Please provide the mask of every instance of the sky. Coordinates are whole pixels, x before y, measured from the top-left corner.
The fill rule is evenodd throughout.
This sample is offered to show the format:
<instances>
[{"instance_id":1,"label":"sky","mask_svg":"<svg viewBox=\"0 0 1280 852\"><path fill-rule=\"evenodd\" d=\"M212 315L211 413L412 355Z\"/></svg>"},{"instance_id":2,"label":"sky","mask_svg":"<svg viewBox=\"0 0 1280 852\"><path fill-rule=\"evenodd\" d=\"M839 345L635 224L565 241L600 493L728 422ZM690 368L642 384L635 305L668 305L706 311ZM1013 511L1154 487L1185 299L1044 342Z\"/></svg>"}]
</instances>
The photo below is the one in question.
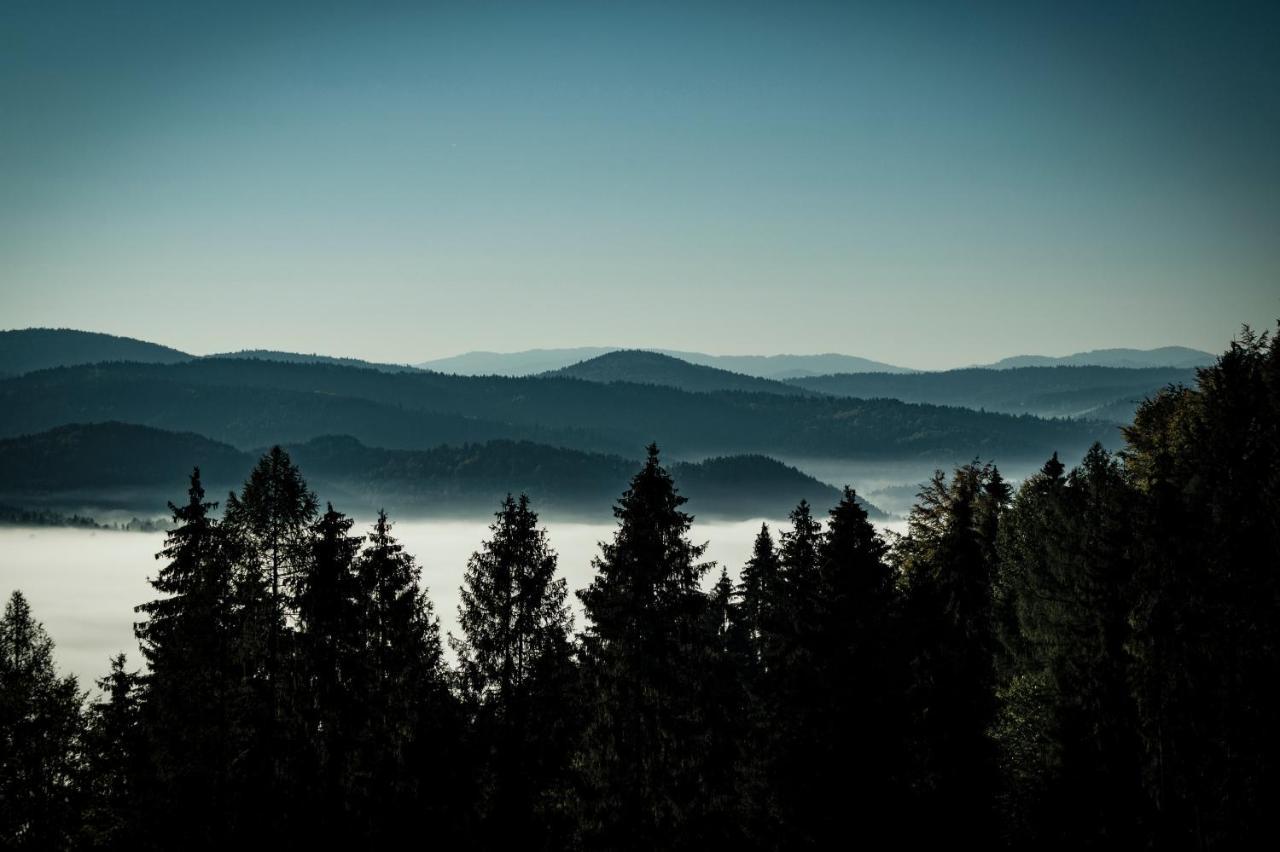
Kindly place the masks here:
<instances>
[{"instance_id":1,"label":"sky","mask_svg":"<svg viewBox=\"0 0 1280 852\"><path fill-rule=\"evenodd\" d=\"M72 327L155 340L196 354L259 347L410 363L465 351L596 345L669 348L726 354L843 352L922 369L980 363L1019 353L1061 354L1102 347L1184 345L1220 352L1242 323L1274 327L1280 304L1280 4L1215 2L997 3L616 2L212 3L10 0L0 5L0 328Z\"/></svg>"}]
</instances>

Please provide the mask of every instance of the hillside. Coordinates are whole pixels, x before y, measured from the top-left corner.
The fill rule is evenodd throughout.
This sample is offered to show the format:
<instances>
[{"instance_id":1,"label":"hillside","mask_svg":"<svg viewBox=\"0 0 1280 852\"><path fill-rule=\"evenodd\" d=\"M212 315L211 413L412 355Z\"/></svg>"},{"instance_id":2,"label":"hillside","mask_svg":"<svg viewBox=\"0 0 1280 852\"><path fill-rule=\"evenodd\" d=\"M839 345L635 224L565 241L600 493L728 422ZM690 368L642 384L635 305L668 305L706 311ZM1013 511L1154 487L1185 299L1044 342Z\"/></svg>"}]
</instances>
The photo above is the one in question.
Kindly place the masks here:
<instances>
[{"instance_id":1,"label":"hillside","mask_svg":"<svg viewBox=\"0 0 1280 852\"><path fill-rule=\"evenodd\" d=\"M378 449L341 435L286 446L312 486L352 511L370 512L385 506L410 515L451 515L489 512L506 493L528 493L544 508L562 513L606 515L640 462L620 456L573 451L525 442L498 441L413 451ZM0 440L0 499L17 505L102 508L135 507L160 513L166 500L180 501L190 468L199 465L210 499L219 500L227 489L239 486L258 456L196 435L121 423L73 424L34 435ZM802 498L822 507L838 500L837 490L779 462L760 456L739 456L694 463L675 463L670 468L693 511L724 517L782 516ZM883 514L868 504L873 515Z\"/></svg>"},{"instance_id":2,"label":"hillside","mask_svg":"<svg viewBox=\"0 0 1280 852\"><path fill-rule=\"evenodd\" d=\"M563 378L458 377L426 372L391 373L327 364L299 364L237 359L202 359L174 365L112 364L52 370L0 381L0 437L42 431L67 423L117 420L201 434L245 448L276 442L299 442L325 434L351 434L368 445L412 449L497 439L525 440L583 450L629 454L655 440L671 455L688 458L740 453L842 458L934 458L949 462L971 458L1045 458L1051 451L1079 452L1096 440L1115 445L1119 436L1114 427L1092 422L1057 421L895 401L735 392L695 393L654 385L592 382Z\"/></svg>"},{"instance_id":3,"label":"hillside","mask_svg":"<svg viewBox=\"0 0 1280 852\"><path fill-rule=\"evenodd\" d=\"M804 376L843 373L879 372L894 373L909 373L916 372L910 369L855 356L833 353L813 355L798 355L784 354L764 356L758 355L710 355L703 353L672 350L656 350L663 353L696 364L714 367L756 377L779 380Z\"/></svg>"},{"instance_id":4,"label":"hillside","mask_svg":"<svg viewBox=\"0 0 1280 852\"><path fill-rule=\"evenodd\" d=\"M66 425L39 433L0 440L0 493L13 502L75 494L99 495L108 500L161 486L169 487L175 500L181 496L178 490L193 466L199 466L209 487L232 484L242 478L251 457L241 450L190 432L172 432L119 422Z\"/></svg>"},{"instance_id":5,"label":"hillside","mask_svg":"<svg viewBox=\"0 0 1280 852\"><path fill-rule=\"evenodd\" d=\"M319 363L371 369L388 372L412 371L418 369L409 365L390 364L366 361L361 359L289 352L284 351L260 350L242 350L234 352L212 354L204 357L212 358L261 360L291 363Z\"/></svg>"},{"instance_id":6,"label":"hillside","mask_svg":"<svg viewBox=\"0 0 1280 852\"><path fill-rule=\"evenodd\" d=\"M476 376L528 376L555 370L614 351L613 347L578 347L554 349L536 349L506 353L486 351L474 351L423 362L413 365L420 369L455 375Z\"/></svg>"},{"instance_id":7,"label":"hillside","mask_svg":"<svg viewBox=\"0 0 1280 852\"><path fill-rule=\"evenodd\" d=\"M1094 350L1058 357L1034 355L1013 356L990 364L980 366L993 369L1007 369L1025 367L1065 366L1095 366L1136 369L1145 368L1177 368L1186 369L1208 366L1214 363L1216 357L1210 353L1181 346L1170 346L1147 350L1120 348Z\"/></svg>"},{"instance_id":8,"label":"hillside","mask_svg":"<svg viewBox=\"0 0 1280 852\"><path fill-rule=\"evenodd\" d=\"M0 331L0 377L20 375L32 371L62 366L125 361L148 363L173 363L189 360L192 356L178 350L145 341L99 333L65 329L30 328L28 329Z\"/></svg>"},{"instance_id":9,"label":"hillside","mask_svg":"<svg viewBox=\"0 0 1280 852\"><path fill-rule=\"evenodd\" d=\"M628 382L672 387L694 392L731 391L764 392L795 395L808 393L803 388L707 366L691 363L669 355L642 350L618 350L545 374L552 377L574 378L597 382Z\"/></svg>"},{"instance_id":10,"label":"hillside","mask_svg":"<svg viewBox=\"0 0 1280 852\"><path fill-rule=\"evenodd\" d=\"M1169 384L1190 384L1196 377L1193 369L1168 368L1056 367L1025 367L1001 370L975 368L942 372L897 375L871 373L822 376L789 380L789 384L820 393L859 398L891 398L911 402L962 406L990 411L1046 417L1088 417L1127 424L1139 402Z\"/></svg>"}]
</instances>

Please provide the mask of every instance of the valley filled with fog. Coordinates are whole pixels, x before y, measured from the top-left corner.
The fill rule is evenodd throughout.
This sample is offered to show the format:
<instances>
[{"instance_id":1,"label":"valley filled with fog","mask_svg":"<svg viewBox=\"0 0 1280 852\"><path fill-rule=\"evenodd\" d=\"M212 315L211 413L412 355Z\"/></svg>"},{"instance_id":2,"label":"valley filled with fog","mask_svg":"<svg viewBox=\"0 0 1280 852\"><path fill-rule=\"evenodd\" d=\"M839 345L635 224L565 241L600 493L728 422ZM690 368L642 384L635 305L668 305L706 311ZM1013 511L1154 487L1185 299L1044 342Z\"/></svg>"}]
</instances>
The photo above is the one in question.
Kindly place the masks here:
<instances>
[{"instance_id":1,"label":"valley filled with fog","mask_svg":"<svg viewBox=\"0 0 1280 852\"><path fill-rule=\"evenodd\" d=\"M157 596L148 583L162 564L154 556L163 546L164 534L40 527L0 527L0 594L21 589L54 641L56 662L60 672L76 675L85 690L107 672L109 656L124 651L132 669L143 664L133 634L134 606ZM442 631L456 633L458 590L468 558L489 534L487 519L468 520L414 520L395 523L393 531L422 568L422 580L439 617ZM568 582L578 630L582 625L580 609L572 592L587 586L593 575L591 559L599 554L599 542L612 537L614 523L552 522L546 524L551 542L559 555L559 572ZM693 540L708 543L706 558L726 565L735 578L763 521L778 535L786 520L764 519L730 522L694 520ZM371 519L360 518L355 529L367 531ZM903 522L891 522L883 527L900 531ZM714 581L715 572L708 572L707 583Z\"/></svg>"}]
</instances>

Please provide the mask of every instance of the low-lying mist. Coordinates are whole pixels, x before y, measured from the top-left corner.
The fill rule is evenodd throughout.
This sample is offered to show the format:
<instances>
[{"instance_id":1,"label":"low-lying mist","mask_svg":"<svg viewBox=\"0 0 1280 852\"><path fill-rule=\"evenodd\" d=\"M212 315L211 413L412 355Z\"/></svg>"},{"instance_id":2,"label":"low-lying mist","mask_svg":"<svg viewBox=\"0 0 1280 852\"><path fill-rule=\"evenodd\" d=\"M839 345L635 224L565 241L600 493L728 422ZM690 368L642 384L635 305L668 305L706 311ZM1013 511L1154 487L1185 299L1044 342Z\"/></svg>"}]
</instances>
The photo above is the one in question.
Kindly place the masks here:
<instances>
[{"instance_id":1,"label":"low-lying mist","mask_svg":"<svg viewBox=\"0 0 1280 852\"><path fill-rule=\"evenodd\" d=\"M133 633L134 607L156 596L148 581L161 567L154 555L163 547L164 534L57 528L0 527L0 595L20 589L28 598L36 618L42 621L56 644L55 661L60 672L76 674L85 690L108 671L108 657L123 650L128 655L130 669L143 664ZM406 520L394 524L393 533L418 560L424 583L445 631L456 631L458 591L468 558L489 535L489 518L464 520ZM559 553L559 570L573 592L586 586L594 575L591 560L599 554L599 543L613 536L614 524L551 520L545 522L552 545ZM695 522L691 539L709 544L705 558L724 564L734 578L748 556L761 523L768 523L776 536L786 521L776 519ZM576 597L570 596L579 630L582 625ZM367 532L372 519L359 518L356 529ZM826 507L815 507L815 514L825 515ZM714 581L716 571L708 574L707 583ZM886 526L900 530L900 522Z\"/></svg>"}]
</instances>

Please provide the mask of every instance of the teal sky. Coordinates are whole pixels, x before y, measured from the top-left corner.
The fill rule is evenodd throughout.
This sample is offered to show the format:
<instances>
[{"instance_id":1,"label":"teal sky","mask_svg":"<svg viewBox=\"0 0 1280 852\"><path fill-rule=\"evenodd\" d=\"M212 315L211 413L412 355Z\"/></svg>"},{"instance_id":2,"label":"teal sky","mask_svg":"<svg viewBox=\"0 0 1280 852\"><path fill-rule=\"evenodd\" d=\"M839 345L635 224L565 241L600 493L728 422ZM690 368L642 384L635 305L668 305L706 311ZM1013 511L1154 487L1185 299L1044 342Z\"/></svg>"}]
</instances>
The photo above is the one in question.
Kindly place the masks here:
<instances>
[{"instance_id":1,"label":"teal sky","mask_svg":"<svg viewBox=\"0 0 1280 852\"><path fill-rule=\"evenodd\" d=\"M1059 354L1098 347L1184 345L1219 351L1242 322L1271 327L1280 305L1280 3L719 3L208 3L8 1L0 9L0 327L67 326L141 337L198 353L258 346L407 362L463 351L604 344L739 353L840 351L919 368L957 366L1024 352Z\"/></svg>"}]
</instances>

